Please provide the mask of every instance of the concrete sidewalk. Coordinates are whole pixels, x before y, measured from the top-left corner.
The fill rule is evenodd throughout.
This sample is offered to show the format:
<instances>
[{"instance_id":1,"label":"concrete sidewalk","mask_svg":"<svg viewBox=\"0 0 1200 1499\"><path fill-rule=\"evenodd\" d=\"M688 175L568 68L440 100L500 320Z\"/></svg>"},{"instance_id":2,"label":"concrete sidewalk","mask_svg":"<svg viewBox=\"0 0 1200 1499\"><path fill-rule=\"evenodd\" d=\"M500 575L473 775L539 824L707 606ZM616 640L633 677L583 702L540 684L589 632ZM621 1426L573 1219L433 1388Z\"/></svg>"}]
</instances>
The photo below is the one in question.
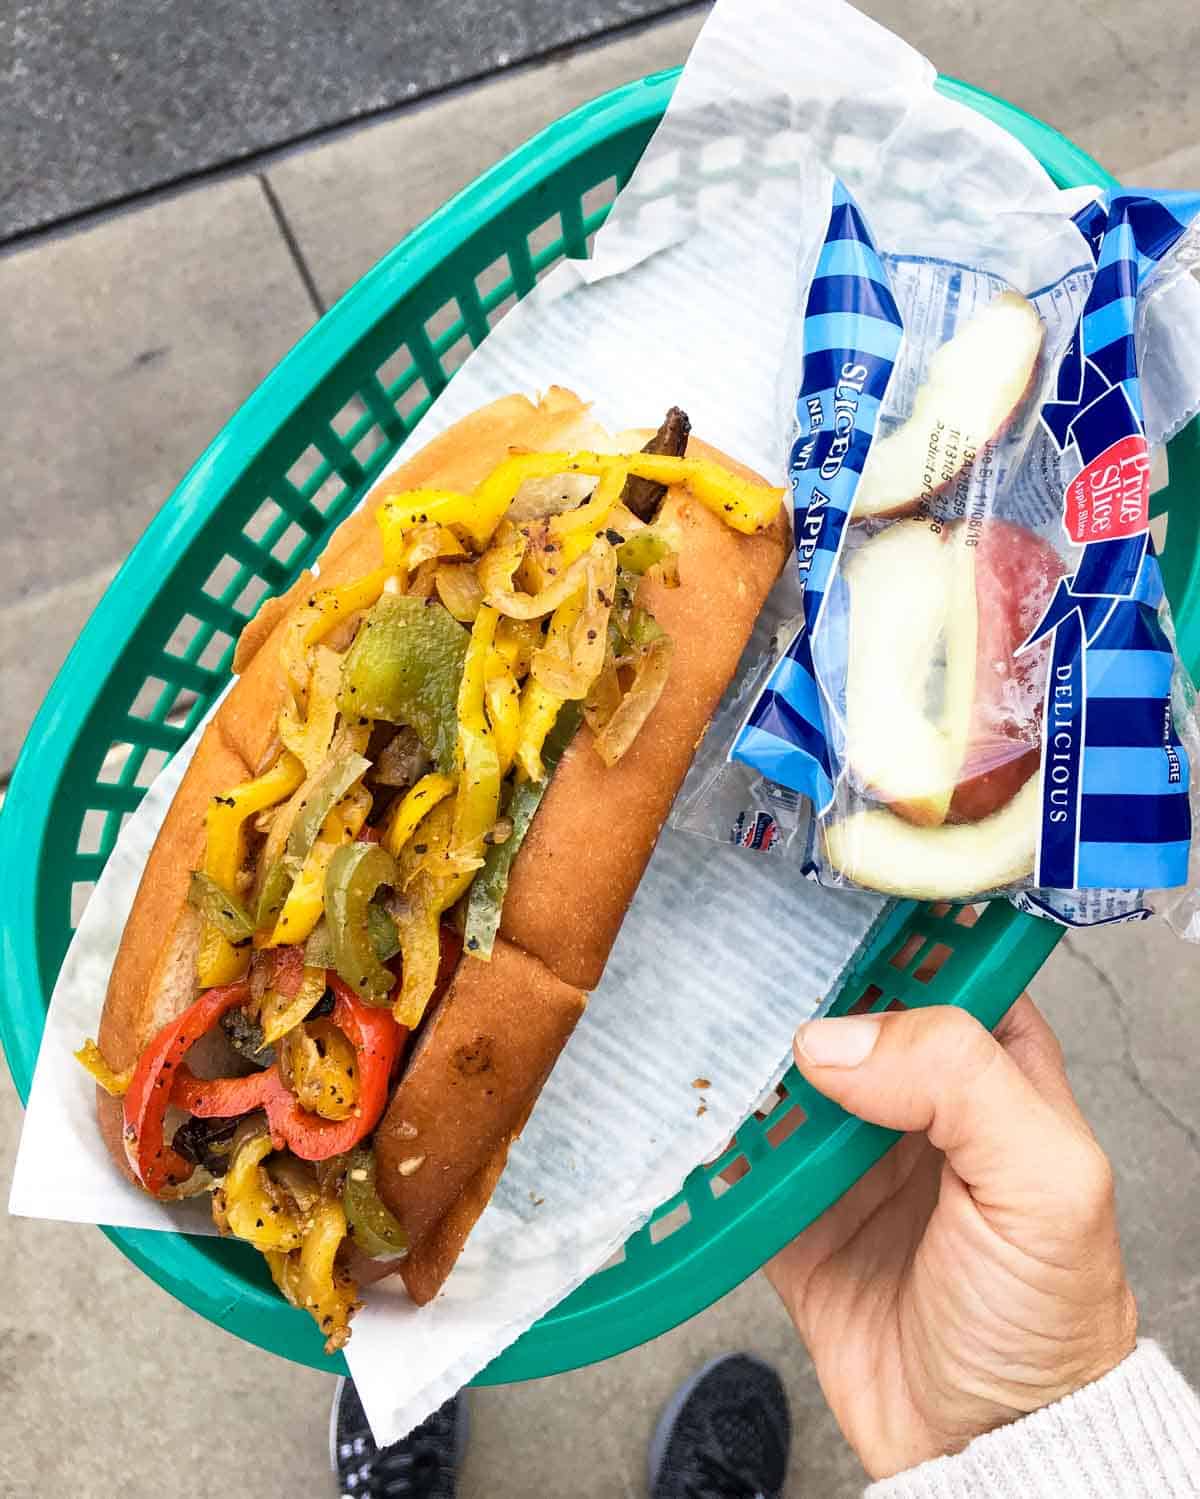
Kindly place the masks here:
<instances>
[{"instance_id":1,"label":"concrete sidewalk","mask_svg":"<svg viewBox=\"0 0 1200 1499\"><path fill-rule=\"evenodd\" d=\"M0 499L0 772L6 772L54 671L119 561L206 441L318 314L427 213L487 165L566 109L628 79L682 60L702 18L695 13L517 72L284 158L27 247L0 260L0 303L7 317L0 353L0 407L5 413L5 486ZM330 1389L322 1376L272 1360L194 1317L139 1275L92 1229L0 1219L7 1288L0 1314L0 1499L36 1494L85 1496L328 1495L324 1424ZM1200 1095L1195 1087L1200 959L1150 925L1074 936L1060 947L1034 990L1063 1036L1082 1101L1116 1163L1126 1247L1147 1330L1165 1341L1193 1379L1200 1379L1200 1274L1193 1242L1200 1215ZM1066 131L1128 181L1200 187L1200 97L1192 89L1200 16L1191 0L1049 0L1035 8L1010 0L981 11L943 0L919 7L882 0L868 7L952 72L1006 96ZM708 1354L749 1345L784 1368L798 1421L790 1494L852 1499L862 1478L824 1408L810 1368L766 1286L756 1278L701 1318L620 1360L553 1380L479 1393L463 1496L535 1494L640 1495L646 1436L672 1385ZM7 1173L19 1130L19 1108L6 1076L0 1087L0 1159Z\"/></svg>"}]
</instances>

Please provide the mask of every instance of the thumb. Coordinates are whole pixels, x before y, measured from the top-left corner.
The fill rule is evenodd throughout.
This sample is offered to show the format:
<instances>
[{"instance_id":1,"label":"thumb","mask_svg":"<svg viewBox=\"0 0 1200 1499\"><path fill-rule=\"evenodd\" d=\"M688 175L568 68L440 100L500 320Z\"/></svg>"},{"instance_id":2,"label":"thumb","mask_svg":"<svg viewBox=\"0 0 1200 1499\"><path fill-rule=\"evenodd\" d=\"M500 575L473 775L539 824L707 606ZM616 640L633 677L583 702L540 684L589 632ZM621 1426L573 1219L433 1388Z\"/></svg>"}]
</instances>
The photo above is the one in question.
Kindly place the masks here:
<instances>
[{"instance_id":1,"label":"thumb","mask_svg":"<svg viewBox=\"0 0 1200 1499\"><path fill-rule=\"evenodd\" d=\"M980 1207L1052 1216L1059 1223L1111 1196L1111 1173L1106 1159L1081 1117L1053 1108L982 1024L957 1007L938 1006L891 1014L822 1019L800 1028L794 1045L798 1068L816 1089L862 1119L899 1131L925 1133L968 1187Z\"/></svg>"}]
</instances>

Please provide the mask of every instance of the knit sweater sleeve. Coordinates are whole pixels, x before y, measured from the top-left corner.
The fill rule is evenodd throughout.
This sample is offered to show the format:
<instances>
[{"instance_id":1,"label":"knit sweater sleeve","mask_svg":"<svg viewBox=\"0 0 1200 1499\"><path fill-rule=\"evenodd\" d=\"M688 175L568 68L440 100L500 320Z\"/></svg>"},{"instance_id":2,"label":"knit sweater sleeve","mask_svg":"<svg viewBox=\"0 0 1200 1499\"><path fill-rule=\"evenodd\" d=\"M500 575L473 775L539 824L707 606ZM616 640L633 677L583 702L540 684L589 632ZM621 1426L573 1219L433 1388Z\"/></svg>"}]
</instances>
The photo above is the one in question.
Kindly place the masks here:
<instances>
[{"instance_id":1,"label":"knit sweater sleeve","mask_svg":"<svg viewBox=\"0 0 1200 1499\"><path fill-rule=\"evenodd\" d=\"M1200 1400L1154 1342L1142 1340L1131 1355L1106 1376L1053 1405L976 1439L961 1454L931 1461L868 1487L864 1499L1200 1499Z\"/></svg>"}]
</instances>

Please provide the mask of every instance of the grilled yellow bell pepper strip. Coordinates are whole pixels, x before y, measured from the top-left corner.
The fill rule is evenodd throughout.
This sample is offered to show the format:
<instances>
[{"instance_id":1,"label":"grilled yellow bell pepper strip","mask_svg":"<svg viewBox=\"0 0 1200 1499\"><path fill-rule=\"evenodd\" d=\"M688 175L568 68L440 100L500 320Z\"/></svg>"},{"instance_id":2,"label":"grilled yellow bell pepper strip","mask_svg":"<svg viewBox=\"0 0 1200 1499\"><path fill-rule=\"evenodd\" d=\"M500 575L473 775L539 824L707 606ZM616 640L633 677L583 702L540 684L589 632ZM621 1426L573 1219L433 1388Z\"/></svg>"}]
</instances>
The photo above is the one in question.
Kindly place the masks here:
<instances>
[{"instance_id":1,"label":"grilled yellow bell pepper strip","mask_svg":"<svg viewBox=\"0 0 1200 1499\"><path fill-rule=\"evenodd\" d=\"M505 460L469 495L442 490L419 490L393 496L382 504L376 515L384 538L385 558L394 563L402 559L405 533L417 525L431 523L459 528L480 549L488 544L519 488L527 479L566 473L594 474L603 481L587 505L560 518L559 531L564 538L578 529L571 518L585 513L578 525L596 530L615 503L628 476L636 476L669 485L686 484L696 498L732 527L749 535L767 526L776 516L784 491L744 480L709 460L640 453L615 455L583 451L575 453L515 453Z\"/></svg>"},{"instance_id":2,"label":"grilled yellow bell pepper strip","mask_svg":"<svg viewBox=\"0 0 1200 1499\"><path fill-rule=\"evenodd\" d=\"M463 952L481 961L489 961L493 952L512 866L550 782L548 777L540 783L527 780L515 784L506 806L506 813L512 827L505 841L488 847L483 868L472 882L467 900L463 937ZM572 702L564 705L540 752L547 771L553 774L582 720L583 712L580 704Z\"/></svg>"},{"instance_id":3,"label":"grilled yellow bell pepper strip","mask_svg":"<svg viewBox=\"0 0 1200 1499\"><path fill-rule=\"evenodd\" d=\"M123 1098L129 1087L135 1069L133 1064L119 1073L113 1069L95 1042L89 1039L72 1054L106 1093L113 1097Z\"/></svg>"},{"instance_id":4,"label":"grilled yellow bell pepper strip","mask_svg":"<svg viewBox=\"0 0 1200 1499\"><path fill-rule=\"evenodd\" d=\"M312 1222L299 1249L289 1253L268 1250L266 1257L274 1281L289 1303L309 1311L326 1336L325 1351L333 1354L344 1346L349 1337L349 1321L359 1306L356 1286L349 1273L334 1263L337 1252L347 1233L347 1219L339 1201L324 1199L314 1210Z\"/></svg>"},{"instance_id":5,"label":"grilled yellow bell pepper strip","mask_svg":"<svg viewBox=\"0 0 1200 1499\"><path fill-rule=\"evenodd\" d=\"M220 987L234 982L245 974L249 965L250 946L238 947L230 943L217 928L206 923L202 927L197 953L197 982L201 988Z\"/></svg>"},{"instance_id":6,"label":"grilled yellow bell pepper strip","mask_svg":"<svg viewBox=\"0 0 1200 1499\"><path fill-rule=\"evenodd\" d=\"M389 813L382 840L384 847L394 856L398 856L421 821L437 804L453 792L457 784L455 777L432 772L422 777L395 805Z\"/></svg>"},{"instance_id":7,"label":"grilled yellow bell pepper strip","mask_svg":"<svg viewBox=\"0 0 1200 1499\"><path fill-rule=\"evenodd\" d=\"M269 938L263 945L269 947L303 942L316 925L324 911L325 878L329 863L337 849L356 838L370 812L372 801L371 793L360 784L351 788L327 816L316 841L306 857L300 872L290 890Z\"/></svg>"},{"instance_id":8,"label":"grilled yellow bell pepper strip","mask_svg":"<svg viewBox=\"0 0 1200 1499\"><path fill-rule=\"evenodd\" d=\"M549 527L552 538L561 544L571 540L583 540L583 551L604 526L624 487L628 470L624 461L615 462L603 472L595 490L587 502L575 509L551 516ZM569 555L565 560L569 562L575 559Z\"/></svg>"},{"instance_id":9,"label":"grilled yellow bell pepper strip","mask_svg":"<svg viewBox=\"0 0 1200 1499\"><path fill-rule=\"evenodd\" d=\"M530 594L536 595L547 589L589 550L596 538L596 530L591 528L574 532L561 540L555 540L547 525L545 541L540 541L534 533L517 579Z\"/></svg>"},{"instance_id":10,"label":"grilled yellow bell pepper strip","mask_svg":"<svg viewBox=\"0 0 1200 1499\"><path fill-rule=\"evenodd\" d=\"M289 623L282 648L281 657L292 691L299 696L307 689L309 673L307 655L308 649L327 634L338 623L357 611L368 608L378 600L388 580L396 571L394 566L385 566L346 584L327 588L315 587L306 605Z\"/></svg>"},{"instance_id":11,"label":"grilled yellow bell pepper strip","mask_svg":"<svg viewBox=\"0 0 1200 1499\"><path fill-rule=\"evenodd\" d=\"M458 524L478 546L486 542L487 537L471 525L473 502L471 496L457 491L426 489L415 489L385 499L375 513L382 540L385 562L394 568L403 564L411 533L414 528L430 524L447 527Z\"/></svg>"},{"instance_id":12,"label":"grilled yellow bell pepper strip","mask_svg":"<svg viewBox=\"0 0 1200 1499\"><path fill-rule=\"evenodd\" d=\"M280 712L278 722L280 737L284 745L303 762L306 771L310 774L320 766L328 754L336 724L342 659L341 654L319 645L314 652L313 666L307 694L307 713L302 717L293 703L286 704Z\"/></svg>"},{"instance_id":13,"label":"grilled yellow bell pepper strip","mask_svg":"<svg viewBox=\"0 0 1200 1499\"><path fill-rule=\"evenodd\" d=\"M397 858L400 887L406 899L395 915L402 956L401 993L392 1010L398 1024L413 1029L419 1022L436 987L441 953L439 927L441 914L454 904L469 886L476 870L459 870L450 855L456 806L447 798L422 822L420 840L410 839Z\"/></svg>"},{"instance_id":14,"label":"grilled yellow bell pepper strip","mask_svg":"<svg viewBox=\"0 0 1200 1499\"><path fill-rule=\"evenodd\" d=\"M264 995L260 1006L258 1019L262 1030L264 1047L273 1045L308 1016L324 995L327 984L327 975L323 968L306 966L301 969L299 980L294 986L273 987Z\"/></svg>"},{"instance_id":15,"label":"grilled yellow bell pepper strip","mask_svg":"<svg viewBox=\"0 0 1200 1499\"><path fill-rule=\"evenodd\" d=\"M498 816L501 772L496 742L485 711L485 689L487 666L494 644L498 614L484 604L473 623L458 695L457 710L458 733L457 760L460 776L455 802L453 846L457 858L483 860L484 836L492 829Z\"/></svg>"},{"instance_id":16,"label":"grilled yellow bell pepper strip","mask_svg":"<svg viewBox=\"0 0 1200 1499\"><path fill-rule=\"evenodd\" d=\"M512 765L520 735L520 689L515 676L503 654L494 644L488 658L485 677L484 693L488 719L492 729L502 778L507 775Z\"/></svg>"},{"instance_id":17,"label":"grilled yellow bell pepper strip","mask_svg":"<svg viewBox=\"0 0 1200 1499\"><path fill-rule=\"evenodd\" d=\"M543 639L539 623L535 620L520 620L504 617L498 622L495 640L495 649L506 661L515 678L519 681L529 673L534 650L541 646Z\"/></svg>"},{"instance_id":18,"label":"grilled yellow bell pepper strip","mask_svg":"<svg viewBox=\"0 0 1200 1499\"><path fill-rule=\"evenodd\" d=\"M284 750L265 773L236 787L226 795L213 798L206 812L206 842L204 872L223 889L236 893L238 876L244 860L244 825L248 817L275 805L291 795L305 778L302 762L288 750Z\"/></svg>"},{"instance_id":19,"label":"grilled yellow bell pepper strip","mask_svg":"<svg viewBox=\"0 0 1200 1499\"><path fill-rule=\"evenodd\" d=\"M350 1118L355 1112L358 1094L358 1084L355 1074L356 1054L353 1045L329 1017L320 1017L292 1027L279 1042L279 1056L281 1072L301 1107L326 1119L340 1121Z\"/></svg>"},{"instance_id":20,"label":"grilled yellow bell pepper strip","mask_svg":"<svg viewBox=\"0 0 1200 1499\"><path fill-rule=\"evenodd\" d=\"M222 889L237 896L239 875L245 855L244 829L247 818L290 797L304 779L304 764L290 751L285 749L266 773L233 789L228 795L214 797L206 813L206 843L203 872ZM236 947L210 922L203 923L197 961L199 986L208 988L232 982L244 972L249 963L250 947Z\"/></svg>"},{"instance_id":21,"label":"grilled yellow bell pepper strip","mask_svg":"<svg viewBox=\"0 0 1200 1499\"><path fill-rule=\"evenodd\" d=\"M513 452L475 489L470 499L475 529L474 538L480 546L489 540L524 482L533 478L549 478L575 469L574 455L564 455L560 453Z\"/></svg>"},{"instance_id":22,"label":"grilled yellow bell pepper strip","mask_svg":"<svg viewBox=\"0 0 1200 1499\"><path fill-rule=\"evenodd\" d=\"M409 908L397 917L397 926L402 955L401 992L393 1007L392 1014L397 1022L411 1030L419 1024L435 989L440 960L440 910L435 902L420 904L419 899L425 893L422 885L418 885L410 899ZM465 885L471 880L471 873L460 877Z\"/></svg>"},{"instance_id":23,"label":"grilled yellow bell pepper strip","mask_svg":"<svg viewBox=\"0 0 1200 1499\"><path fill-rule=\"evenodd\" d=\"M517 765L527 780L539 782L546 776L541 756L541 749L556 720L564 700L543 687L531 676L522 689L520 708L520 734L515 755Z\"/></svg>"},{"instance_id":24,"label":"grilled yellow bell pepper strip","mask_svg":"<svg viewBox=\"0 0 1200 1499\"><path fill-rule=\"evenodd\" d=\"M394 563L402 559L406 533L415 526L430 523L459 528L479 548L486 546L520 487L529 478L548 477L577 468L576 457L596 459L596 454L574 455L531 453L514 453L498 465L470 494L445 490L419 489L387 497L376 513L384 544L385 559ZM584 466L583 472L594 471Z\"/></svg>"},{"instance_id":25,"label":"grilled yellow bell pepper strip","mask_svg":"<svg viewBox=\"0 0 1200 1499\"><path fill-rule=\"evenodd\" d=\"M282 1192L274 1186L262 1164L273 1148L270 1132L264 1122L241 1125L235 1139L224 1180L214 1197L214 1216L219 1227L249 1242L261 1251L288 1251L299 1248L303 1239L301 1221L287 1208Z\"/></svg>"},{"instance_id":26,"label":"grilled yellow bell pepper strip","mask_svg":"<svg viewBox=\"0 0 1200 1499\"><path fill-rule=\"evenodd\" d=\"M627 474L667 485L685 484L693 496L732 528L744 534L754 534L775 521L783 498L783 489L753 482L734 475L710 460L641 453L629 457Z\"/></svg>"}]
</instances>

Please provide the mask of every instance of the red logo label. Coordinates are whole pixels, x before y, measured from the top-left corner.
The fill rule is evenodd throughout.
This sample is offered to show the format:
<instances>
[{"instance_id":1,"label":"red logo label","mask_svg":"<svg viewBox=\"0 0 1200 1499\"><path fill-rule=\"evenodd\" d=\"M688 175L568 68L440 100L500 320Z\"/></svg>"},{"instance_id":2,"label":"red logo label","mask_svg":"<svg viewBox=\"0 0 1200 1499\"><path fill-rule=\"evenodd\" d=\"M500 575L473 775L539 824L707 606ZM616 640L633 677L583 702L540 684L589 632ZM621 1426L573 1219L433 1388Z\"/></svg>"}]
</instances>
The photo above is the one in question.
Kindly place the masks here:
<instances>
[{"instance_id":1,"label":"red logo label","mask_svg":"<svg viewBox=\"0 0 1200 1499\"><path fill-rule=\"evenodd\" d=\"M1116 442L1088 464L1067 487L1064 498L1064 523L1069 536L1077 543L1127 538L1146 531L1149 521L1150 456L1145 438L1140 435L1130 435Z\"/></svg>"}]
</instances>

